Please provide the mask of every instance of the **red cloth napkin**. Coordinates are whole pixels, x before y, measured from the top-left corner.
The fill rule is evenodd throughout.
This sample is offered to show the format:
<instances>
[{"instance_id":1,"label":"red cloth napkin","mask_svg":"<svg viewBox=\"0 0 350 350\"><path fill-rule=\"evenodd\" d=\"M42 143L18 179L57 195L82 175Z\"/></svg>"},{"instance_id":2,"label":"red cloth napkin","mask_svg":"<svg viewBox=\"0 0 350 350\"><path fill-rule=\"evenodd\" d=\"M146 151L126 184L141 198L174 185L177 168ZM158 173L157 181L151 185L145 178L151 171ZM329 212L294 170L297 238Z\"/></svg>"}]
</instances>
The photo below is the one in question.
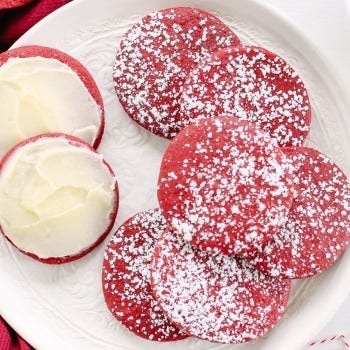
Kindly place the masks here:
<instances>
[{"instance_id":1,"label":"red cloth napkin","mask_svg":"<svg viewBox=\"0 0 350 350\"><path fill-rule=\"evenodd\" d=\"M0 349L3 350L32 350L32 348L10 327L0 316Z\"/></svg>"},{"instance_id":2,"label":"red cloth napkin","mask_svg":"<svg viewBox=\"0 0 350 350\"><path fill-rule=\"evenodd\" d=\"M34 0L26 5L21 7L12 9L0 10L0 52L9 48L12 44L15 41L32 26L48 14L72 0Z\"/></svg>"}]
</instances>

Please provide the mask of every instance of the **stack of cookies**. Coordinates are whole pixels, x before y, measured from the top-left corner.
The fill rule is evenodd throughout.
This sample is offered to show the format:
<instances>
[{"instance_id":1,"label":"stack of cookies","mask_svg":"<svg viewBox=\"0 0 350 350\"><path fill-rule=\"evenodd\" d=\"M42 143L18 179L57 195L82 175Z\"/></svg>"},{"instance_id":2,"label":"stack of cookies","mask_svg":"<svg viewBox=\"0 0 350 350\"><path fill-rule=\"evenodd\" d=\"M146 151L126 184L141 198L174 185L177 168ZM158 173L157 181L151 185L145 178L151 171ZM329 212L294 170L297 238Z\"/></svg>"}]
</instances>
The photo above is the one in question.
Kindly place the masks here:
<instances>
[{"instance_id":1,"label":"stack of cookies","mask_svg":"<svg viewBox=\"0 0 350 350\"><path fill-rule=\"evenodd\" d=\"M216 17L199 9L180 7L157 11L144 17L125 34L116 56L113 73L116 93L127 114L141 126L153 133L171 140L161 163L158 182L159 208L139 213L125 222L116 232L106 248L102 274L104 295L108 308L121 323L136 334L149 340L172 341L189 336L220 343L243 343L263 336L277 323L286 309L293 280L312 277L330 267L345 250L350 240L350 186L342 170L324 154L305 145L311 125L311 106L307 91L300 77L283 58L264 48L243 45L235 33Z\"/></svg>"}]
</instances>

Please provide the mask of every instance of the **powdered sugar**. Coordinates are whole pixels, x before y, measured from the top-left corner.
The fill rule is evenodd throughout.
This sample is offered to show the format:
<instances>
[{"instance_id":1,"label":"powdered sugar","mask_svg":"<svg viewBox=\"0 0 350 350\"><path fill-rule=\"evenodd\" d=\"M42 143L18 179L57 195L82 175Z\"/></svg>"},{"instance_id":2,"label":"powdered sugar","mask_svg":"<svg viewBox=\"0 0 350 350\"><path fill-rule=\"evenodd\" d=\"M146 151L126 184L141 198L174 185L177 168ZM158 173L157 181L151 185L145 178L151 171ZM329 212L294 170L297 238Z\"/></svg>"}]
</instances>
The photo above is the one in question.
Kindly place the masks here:
<instances>
[{"instance_id":1,"label":"powdered sugar","mask_svg":"<svg viewBox=\"0 0 350 350\"><path fill-rule=\"evenodd\" d=\"M294 167L294 179L296 194L287 222L263 248L249 254L252 264L264 272L276 276L291 278L302 278L309 277L324 270L333 264L346 248L350 239L350 185L342 171L327 157L315 150L304 147L286 147L284 151Z\"/></svg>"},{"instance_id":2,"label":"powdered sugar","mask_svg":"<svg viewBox=\"0 0 350 350\"><path fill-rule=\"evenodd\" d=\"M195 67L200 60L220 48L241 44L236 35L217 18L201 10L183 7L157 11L146 16L129 30L120 44L113 70L113 74L116 92L122 105L131 118L150 131L164 137L171 138L175 136L180 129L178 124L179 102L183 83L191 69Z\"/></svg>"},{"instance_id":3,"label":"powdered sugar","mask_svg":"<svg viewBox=\"0 0 350 350\"><path fill-rule=\"evenodd\" d=\"M152 340L165 341L182 339L186 336L175 328L164 315L158 304L153 297L149 283L150 275L149 267L155 243L165 229L167 224L159 209L139 213L124 223L113 236L105 251L103 267L103 288L107 305L114 316L124 325L139 336Z\"/></svg>"},{"instance_id":4,"label":"powdered sugar","mask_svg":"<svg viewBox=\"0 0 350 350\"><path fill-rule=\"evenodd\" d=\"M230 117L222 117L213 119L204 119L182 131L171 143L164 156L159 177L158 199L166 217L184 238L201 249L220 251L225 254L237 254L254 249L267 241L280 226L285 223L292 200L292 180L286 169L284 155L268 135L255 128L253 124ZM205 136L211 134L211 139Z\"/></svg>"},{"instance_id":5,"label":"powdered sugar","mask_svg":"<svg viewBox=\"0 0 350 350\"><path fill-rule=\"evenodd\" d=\"M183 128L195 120L206 117L213 117L224 114L231 115L257 123L264 130L277 139L279 144L285 146L290 145L302 145L308 135L311 118L311 108L306 90L301 80L294 70L280 57L262 48L245 46L247 47L228 48L215 53L201 62L190 74L185 83L182 97L180 101L181 105L181 123Z\"/></svg>"},{"instance_id":6,"label":"powdered sugar","mask_svg":"<svg viewBox=\"0 0 350 350\"><path fill-rule=\"evenodd\" d=\"M169 231L164 233L155 248L155 252L151 267L151 282L155 294L166 314L187 333L200 338L216 342L227 343L238 343L245 342L263 335L277 322L284 310L290 292L290 281L274 279L248 267L244 261L232 257L210 254L196 250Z\"/></svg>"}]
</instances>

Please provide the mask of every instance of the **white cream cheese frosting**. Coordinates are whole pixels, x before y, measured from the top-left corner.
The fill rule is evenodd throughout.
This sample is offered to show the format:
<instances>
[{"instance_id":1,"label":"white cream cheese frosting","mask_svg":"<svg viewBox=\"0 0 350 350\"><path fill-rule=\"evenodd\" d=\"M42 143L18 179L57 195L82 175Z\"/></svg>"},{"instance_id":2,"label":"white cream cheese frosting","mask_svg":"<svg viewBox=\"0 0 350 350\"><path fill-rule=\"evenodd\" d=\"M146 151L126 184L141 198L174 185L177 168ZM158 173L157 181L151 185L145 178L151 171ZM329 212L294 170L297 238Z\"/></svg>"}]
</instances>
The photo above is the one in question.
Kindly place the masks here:
<instances>
[{"instance_id":1,"label":"white cream cheese frosting","mask_svg":"<svg viewBox=\"0 0 350 350\"><path fill-rule=\"evenodd\" d=\"M76 72L71 69L68 65L54 58L38 57L19 58L13 57L0 66L0 157L19 141L38 134L50 132L62 132L79 137L91 144L96 140L101 124L101 107L96 102Z\"/></svg>"},{"instance_id":2,"label":"white cream cheese frosting","mask_svg":"<svg viewBox=\"0 0 350 350\"><path fill-rule=\"evenodd\" d=\"M0 226L7 237L21 250L32 253L43 259L77 254L95 243L98 238L106 231L111 221L111 214L115 207L116 195L114 191L116 180L103 160L102 156L85 147L80 147L73 145L63 137L43 137L16 149L3 165L0 174Z\"/></svg>"}]
</instances>

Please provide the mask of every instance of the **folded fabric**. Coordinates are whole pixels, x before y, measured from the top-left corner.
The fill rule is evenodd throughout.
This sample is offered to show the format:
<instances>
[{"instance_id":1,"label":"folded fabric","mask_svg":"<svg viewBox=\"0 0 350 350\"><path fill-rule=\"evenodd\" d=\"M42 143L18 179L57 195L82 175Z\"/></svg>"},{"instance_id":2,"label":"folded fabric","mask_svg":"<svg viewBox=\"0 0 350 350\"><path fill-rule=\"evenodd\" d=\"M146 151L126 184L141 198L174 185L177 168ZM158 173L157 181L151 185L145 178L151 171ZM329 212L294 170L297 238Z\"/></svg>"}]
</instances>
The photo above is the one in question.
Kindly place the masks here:
<instances>
[{"instance_id":1,"label":"folded fabric","mask_svg":"<svg viewBox=\"0 0 350 350\"><path fill-rule=\"evenodd\" d=\"M32 350L32 348L13 330L0 316L0 349L3 350Z\"/></svg>"},{"instance_id":2,"label":"folded fabric","mask_svg":"<svg viewBox=\"0 0 350 350\"><path fill-rule=\"evenodd\" d=\"M72 0L33 0L29 4L17 8L0 10L0 51L3 51L7 49L23 34L36 23L50 13Z\"/></svg>"},{"instance_id":3,"label":"folded fabric","mask_svg":"<svg viewBox=\"0 0 350 350\"><path fill-rule=\"evenodd\" d=\"M13 8L19 7L25 5L34 0L0 0L0 9L4 9Z\"/></svg>"}]
</instances>

